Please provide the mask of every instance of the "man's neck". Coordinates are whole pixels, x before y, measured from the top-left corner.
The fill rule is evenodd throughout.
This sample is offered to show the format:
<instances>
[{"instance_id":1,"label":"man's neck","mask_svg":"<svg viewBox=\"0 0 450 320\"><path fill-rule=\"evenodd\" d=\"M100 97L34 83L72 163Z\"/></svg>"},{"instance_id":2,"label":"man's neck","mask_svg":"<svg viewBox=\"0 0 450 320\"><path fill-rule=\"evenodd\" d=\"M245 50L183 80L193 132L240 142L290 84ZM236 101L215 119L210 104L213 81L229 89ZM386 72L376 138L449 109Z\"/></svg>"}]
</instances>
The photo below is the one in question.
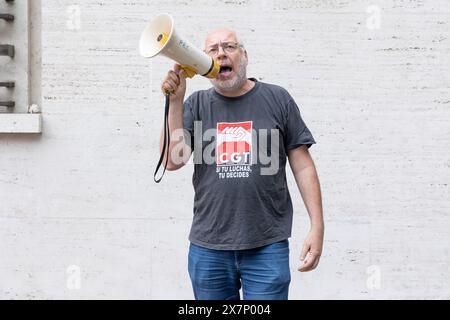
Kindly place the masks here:
<instances>
[{"instance_id":1,"label":"man's neck","mask_svg":"<svg viewBox=\"0 0 450 320\"><path fill-rule=\"evenodd\" d=\"M237 97L243 95L249 91L255 86L255 82L251 80L247 79L247 80L242 87L236 90L232 91L223 91L217 88L214 89L220 94L227 97Z\"/></svg>"}]
</instances>

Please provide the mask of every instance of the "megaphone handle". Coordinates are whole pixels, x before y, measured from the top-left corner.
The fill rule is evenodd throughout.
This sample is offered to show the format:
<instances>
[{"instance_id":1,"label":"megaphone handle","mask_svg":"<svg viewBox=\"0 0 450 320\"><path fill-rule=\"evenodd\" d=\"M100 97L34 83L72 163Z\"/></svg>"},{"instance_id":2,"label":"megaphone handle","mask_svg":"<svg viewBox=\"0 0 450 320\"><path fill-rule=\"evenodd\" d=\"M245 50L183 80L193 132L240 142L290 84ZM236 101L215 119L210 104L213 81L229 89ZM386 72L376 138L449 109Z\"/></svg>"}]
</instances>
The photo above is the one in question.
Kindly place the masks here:
<instances>
[{"instance_id":1,"label":"megaphone handle","mask_svg":"<svg viewBox=\"0 0 450 320\"><path fill-rule=\"evenodd\" d=\"M197 71L189 66L187 65L181 65L181 67L185 72L187 78L191 78L195 76L197 73Z\"/></svg>"},{"instance_id":2,"label":"megaphone handle","mask_svg":"<svg viewBox=\"0 0 450 320\"><path fill-rule=\"evenodd\" d=\"M163 148L156 169L154 173L154 180L157 184L161 181L166 169L169 157L170 134L169 126L169 122L168 118L169 112L170 99L169 98L170 94L168 91L165 95L165 102L164 123L164 133ZM156 175L162 163L164 156L165 151L166 153L166 160L164 165L164 169L159 179L156 179ZM167 152L166 149L166 140L167 142Z\"/></svg>"}]
</instances>

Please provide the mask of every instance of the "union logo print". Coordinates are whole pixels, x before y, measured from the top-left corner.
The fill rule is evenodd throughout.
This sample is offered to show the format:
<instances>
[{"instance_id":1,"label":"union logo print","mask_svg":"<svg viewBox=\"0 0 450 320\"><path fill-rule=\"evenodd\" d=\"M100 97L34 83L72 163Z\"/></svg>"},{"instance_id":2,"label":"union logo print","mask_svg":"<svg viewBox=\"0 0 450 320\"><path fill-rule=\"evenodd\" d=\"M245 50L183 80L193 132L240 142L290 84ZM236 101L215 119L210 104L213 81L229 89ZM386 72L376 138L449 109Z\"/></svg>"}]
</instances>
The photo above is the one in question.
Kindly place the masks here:
<instances>
[{"instance_id":1,"label":"union logo print","mask_svg":"<svg viewBox=\"0 0 450 320\"><path fill-rule=\"evenodd\" d=\"M227 122L218 122L217 125L216 154L216 163L218 166L223 165L251 165L252 137L252 121L246 121L244 122L237 122L233 123Z\"/></svg>"}]
</instances>

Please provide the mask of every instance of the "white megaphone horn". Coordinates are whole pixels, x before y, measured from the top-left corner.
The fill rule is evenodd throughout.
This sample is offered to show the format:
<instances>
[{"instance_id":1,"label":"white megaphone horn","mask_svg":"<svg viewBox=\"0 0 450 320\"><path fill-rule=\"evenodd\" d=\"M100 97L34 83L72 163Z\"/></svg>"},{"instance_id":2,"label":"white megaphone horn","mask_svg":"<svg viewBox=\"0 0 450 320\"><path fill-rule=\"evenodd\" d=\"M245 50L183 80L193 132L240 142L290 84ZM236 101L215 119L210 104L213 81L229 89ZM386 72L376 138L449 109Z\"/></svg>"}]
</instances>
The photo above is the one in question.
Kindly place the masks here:
<instances>
[{"instance_id":1,"label":"white megaphone horn","mask_svg":"<svg viewBox=\"0 0 450 320\"><path fill-rule=\"evenodd\" d=\"M215 78L219 72L220 68L217 62L211 57L193 45L187 40L180 37L175 30L173 17L168 14L161 14L148 23L141 35L139 45L140 53L143 57L150 58L159 55L165 56L177 62L185 70L187 77L192 78L195 74L199 74L208 78Z\"/></svg>"}]
</instances>

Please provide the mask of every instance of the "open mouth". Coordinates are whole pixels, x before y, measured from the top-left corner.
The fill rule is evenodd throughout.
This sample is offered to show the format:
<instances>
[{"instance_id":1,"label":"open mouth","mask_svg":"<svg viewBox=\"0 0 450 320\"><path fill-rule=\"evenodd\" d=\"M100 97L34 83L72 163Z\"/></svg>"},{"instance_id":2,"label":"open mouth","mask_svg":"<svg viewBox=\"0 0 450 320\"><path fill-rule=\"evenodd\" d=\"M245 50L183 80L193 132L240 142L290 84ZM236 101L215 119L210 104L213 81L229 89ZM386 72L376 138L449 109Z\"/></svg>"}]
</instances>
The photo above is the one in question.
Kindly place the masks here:
<instances>
[{"instance_id":1,"label":"open mouth","mask_svg":"<svg viewBox=\"0 0 450 320\"><path fill-rule=\"evenodd\" d=\"M232 71L232 67L228 66L221 66L220 69L219 74L223 77L229 77L231 75Z\"/></svg>"}]
</instances>

